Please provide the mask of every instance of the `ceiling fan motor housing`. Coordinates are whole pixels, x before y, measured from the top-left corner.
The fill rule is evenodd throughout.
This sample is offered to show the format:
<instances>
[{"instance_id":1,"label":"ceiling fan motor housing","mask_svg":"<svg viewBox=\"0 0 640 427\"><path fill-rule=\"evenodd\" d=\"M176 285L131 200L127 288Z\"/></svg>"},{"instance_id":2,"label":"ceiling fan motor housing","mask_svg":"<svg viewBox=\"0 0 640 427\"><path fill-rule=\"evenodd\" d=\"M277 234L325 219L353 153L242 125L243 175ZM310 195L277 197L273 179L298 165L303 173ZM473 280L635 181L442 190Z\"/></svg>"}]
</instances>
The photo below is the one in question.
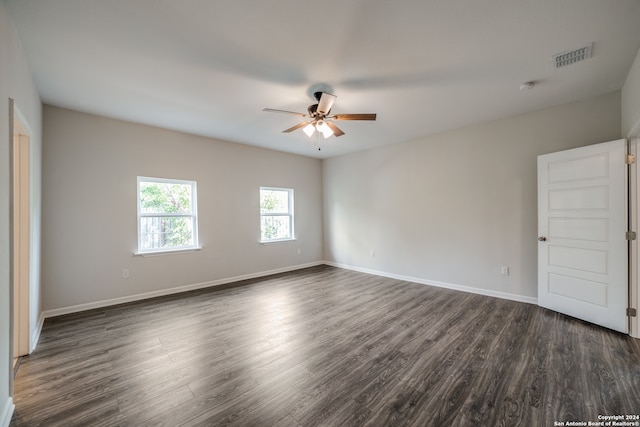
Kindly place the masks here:
<instances>
[{"instance_id":1,"label":"ceiling fan motor housing","mask_svg":"<svg viewBox=\"0 0 640 427\"><path fill-rule=\"evenodd\" d=\"M310 117L314 117L317 115L317 111L318 105L316 102L316 104L309 105L307 110Z\"/></svg>"}]
</instances>

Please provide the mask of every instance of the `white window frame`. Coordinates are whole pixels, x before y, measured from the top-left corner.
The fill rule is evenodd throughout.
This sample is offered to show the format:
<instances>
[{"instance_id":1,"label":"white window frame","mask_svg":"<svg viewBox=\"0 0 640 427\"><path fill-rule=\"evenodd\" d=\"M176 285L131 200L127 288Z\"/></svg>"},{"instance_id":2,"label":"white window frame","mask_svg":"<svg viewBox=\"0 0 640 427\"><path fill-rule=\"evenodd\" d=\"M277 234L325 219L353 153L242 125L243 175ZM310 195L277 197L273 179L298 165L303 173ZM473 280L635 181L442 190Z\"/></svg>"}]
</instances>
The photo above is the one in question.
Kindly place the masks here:
<instances>
[{"instance_id":1,"label":"white window frame","mask_svg":"<svg viewBox=\"0 0 640 427\"><path fill-rule=\"evenodd\" d=\"M260 215L260 243L268 243L288 241L295 240L294 211L294 189L289 188L269 187L260 187L260 194L259 205L262 203L262 191L280 191L288 193L288 213L262 213L260 207L259 207ZM275 216L289 216L289 237L283 238L263 239L262 220L263 217L272 217Z\"/></svg>"},{"instance_id":2,"label":"white window frame","mask_svg":"<svg viewBox=\"0 0 640 427\"><path fill-rule=\"evenodd\" d=\"M162 178L137 176L137 217L138 245L136 254L143 255L148 255L187 251L199 250L198 237L197 202L197 185L196 181ZM167 247L150 249L146 248L142 248L142 241L141 219L151 217L184 217L192 219L193 241L193 245ZM149 182L175 184L187 185L191 186L191 214L171 213L141 213L140 183Z\"/></svg>"}]
</instances>

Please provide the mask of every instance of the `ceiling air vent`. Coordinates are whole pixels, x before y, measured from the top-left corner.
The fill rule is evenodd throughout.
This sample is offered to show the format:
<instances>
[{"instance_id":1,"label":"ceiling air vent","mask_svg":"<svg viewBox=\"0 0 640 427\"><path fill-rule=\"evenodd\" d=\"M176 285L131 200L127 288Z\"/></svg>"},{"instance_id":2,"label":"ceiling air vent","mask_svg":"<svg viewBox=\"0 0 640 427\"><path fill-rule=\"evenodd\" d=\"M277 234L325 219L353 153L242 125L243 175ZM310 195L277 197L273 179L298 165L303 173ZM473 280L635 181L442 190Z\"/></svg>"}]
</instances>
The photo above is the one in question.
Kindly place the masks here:
<instances>
[{"instance_id":1,"label":"ceiling air vent","mask_svg":"<svg viewBox=\"0 0 640 427\"><path fill-rule=\"evenodd\" d=\"M554 68L560 68L581 61L585 60L591 57L593 42L587 45L580 48L569 51L564 52L553 56Z\"/></svg>"}]
</instances>

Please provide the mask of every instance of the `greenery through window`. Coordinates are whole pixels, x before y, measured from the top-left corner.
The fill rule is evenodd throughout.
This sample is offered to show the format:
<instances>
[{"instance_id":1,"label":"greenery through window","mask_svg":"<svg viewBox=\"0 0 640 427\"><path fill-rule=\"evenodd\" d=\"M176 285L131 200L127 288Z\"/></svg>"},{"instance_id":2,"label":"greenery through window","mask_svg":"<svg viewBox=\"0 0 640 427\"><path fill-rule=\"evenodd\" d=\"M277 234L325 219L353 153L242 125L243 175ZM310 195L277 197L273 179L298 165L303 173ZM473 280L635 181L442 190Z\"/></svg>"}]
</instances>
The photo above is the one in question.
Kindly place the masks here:
<instances>
[{"instance_id":1,"label":"greenery through window","mask_svg":"<svg viewBox=\"0 0 640 427\"><path fill-rule=\"evenodd\" d=\"M261 237L262 242L276 241L281 240L290 240L294 238L293 196L293 189L287 189L260 187L260 194Z\"/></svg>"},{"instance_id":2,"label":"greenery through window","mask_svg":"<svg viewBox=\"0 0 640 427\"><path fill-rule=\"evenodd\" d=\"M138 252L142 253L197 248L196 182L179 180L142 177L138 177Z\"/></svg>"}]
</instances>

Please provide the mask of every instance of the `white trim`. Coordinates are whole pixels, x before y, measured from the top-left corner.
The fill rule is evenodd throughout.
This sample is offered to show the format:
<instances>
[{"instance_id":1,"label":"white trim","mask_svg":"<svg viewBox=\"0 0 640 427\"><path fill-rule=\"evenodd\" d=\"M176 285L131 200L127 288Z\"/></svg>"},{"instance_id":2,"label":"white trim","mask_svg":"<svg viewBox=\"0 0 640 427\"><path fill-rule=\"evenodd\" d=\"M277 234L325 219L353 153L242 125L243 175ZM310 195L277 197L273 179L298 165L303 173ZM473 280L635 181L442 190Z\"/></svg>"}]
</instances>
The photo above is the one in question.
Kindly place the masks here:
<instances>
[{"instance_id":1,"label":"white trim","mask_svg":"<svg viewBox=\"0 0 640 427\"><path fill-rule=\"evenodd\" d=\"M41 312L39 316L38 323L36 326L35 330L31 333L30 351L28 352L32 353L36 348L43 328L45 317L43 313Z\"/></svg>"},{"instance_id":2,"label":"white trim","mask_svg":"<svg viewBox=\"0 0 640 427\"><path fill-rule=\"evenodd\" d=\"M187 180L164 178L137 176L137 233L138 241L136 255L140 255L149 253L168 252L187 250L197 250L200 248L198 238L197 188L197 181L193 180ZM193 244L189 246L177 247L142 249L142 241L141 218L162 218L164 217L190 218L192 223ZM181 214L161 212L149 214L141 212L141 183L152 183L182 185L191 187L191 214Z\"/></svg>"},{"instance_id":3,"label":"white trim","mask_svg":"<svg viewBox=\"0 0 640 427\"><path fill-rule=\"evenodd\" d=\"M473 287L431 280L368 269L327 261L315 262L232 277L155 291L83 304L43 311L41 315L40 330L44 319L74 313L120 304L196 290L256 278L322 265L326 265L364 273L384 277L465 292L532 304L537 305L537 298Z\"/></svg>"},{"instance_id":4,"label":"white trim","mask_svg":"<svg viewBox=\"0 0 640 427\"><path fill-rule=\"evenodd\" d=\"M260 244L283 241L295 240L295 220L294 207L295 203L294 198L294 188L265 187L259 187L260 201L260 241L259 239ZM289 217L289 236L285 238L262 239L263 232L262 227L262 221L263 217L274 217L277 216ZM288 211L285 213L281 212L271 213L262 213L262 191L281 192L286 192L288 195Z\"/></svg>"},{"instance_id":5,"label":"white trim","mask_svg":"<svg viewBox=\"0 0 640 427\"><path fill-rule=\"evenodd\" d=\"M310 263L276 269L210 281L166 289L105 300L44 311L42 314L43 318L48 318L68 314L99 308L130 302L169 295L179 293L231 283L261 277L292 271L324 264L319 261Z\"/></svg>"},{"instance_id":6,"label":"white trim","mask_svg":"<svg viewBox=\"0 0 640 427\"><path fill-rule=\"evenodd\" d=\"M172 254L178 254L183 253L196 252L202 250L202 247L190 247L182 249L178 248L164 250L156 250L144 252L134 252L132 256L141 256L143 257L156 256Z\"/></svg>"},{"instance_id":7,"label":"white trim","mask_svg":"<svg viewBox=\"0 0 640 427\"><path fill-rule=\"evenodd\" d=\"M294 241L298 240L295 238L285 238L281 239L265 240L261 240L257 243L259 243L262 245L270 245L270 244L286 242Z\"/></svg>"},{"instance_id":8,"label":"white trim","mask_svg":"<svg viewBox=\"0 0 640 427\"><path fill-rule=\"evenodd\" d=\"M630 269L631 274L630 283L628 307L640 309L640 277L639 273L640 265L640 254L639 245L637 240L632 240L630 245L631 249L629 260L631 264ZM629 201L630 207L629 211L631 223L632 231L638 231L639 218L640 214L640 174L638 170L638 163L636 162L630 169L631 176L629 180L631 187L629 194ZM628 139L629 147L632 154L638 155L638 145L640 142L640 121L638 121L634 127ZM629 317L629 335L634 338L640 339L640 316Z\"/></svg>"},{"instance_id":9,"label":"white trim","mask_svg":"<svg viewBox=\"0 0 640 427\"><path fill-rule=\"evenodd\" d=\"M9 397L5 403L5 404L0 417L0 427L8 427L11 421L12 416L15 408L12 397Z\"/></svg>"},{"instance_id":10,"label":"white trim","mask_svg":"<svg viewBox=\"0 0 640 427\"><path fill-rule=\"evenodd\" d=\"M431 286L471 293L503 299L537 305L537 298L491 290L460 285L408 276L357 267L324 260L324 264L336 267L374 275Z\"/></svg>"}]
</instances>

